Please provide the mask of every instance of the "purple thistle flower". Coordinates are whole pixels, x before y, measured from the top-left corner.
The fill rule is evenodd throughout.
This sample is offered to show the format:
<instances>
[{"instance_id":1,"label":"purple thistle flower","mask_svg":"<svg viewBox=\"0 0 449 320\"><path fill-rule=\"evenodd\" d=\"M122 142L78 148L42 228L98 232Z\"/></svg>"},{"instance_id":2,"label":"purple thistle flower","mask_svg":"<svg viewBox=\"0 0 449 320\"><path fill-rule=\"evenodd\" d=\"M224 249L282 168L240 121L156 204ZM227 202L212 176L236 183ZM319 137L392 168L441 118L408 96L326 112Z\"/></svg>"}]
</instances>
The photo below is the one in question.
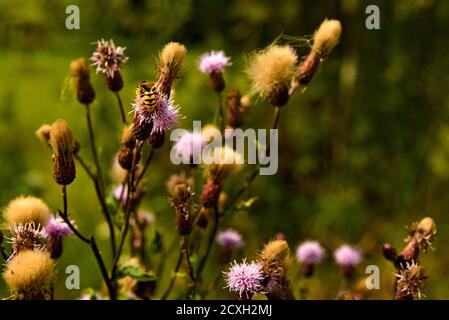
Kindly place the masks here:
<instances>
[{"instance_id":1,"label":"purple thistle flower","mask_svg":"<svg viewBox=\"0 0 449 320\"><path fill-rule=\"evenodd\" d=\"M235 262L231 266L228 272L225 272L225 279L227 284L226 288L229 288L229 290L236 293L241 297L250 298L252 294L259 292L262 288L261 282L264 278L261 271L262 265L256 262L246 263L245 259L240 263Z\"/></svg>"},{"instance_id":2,"label":"purple thistle flower","mask_svg":"<svg viewBox=\"0 0 449 320\"><path fill-rule=\"evenodd\" d=\"M115 73L121 66L127 62L128 58L124 53L125 47L120 47L115 45L112 39L109 42L102 39L97 42L97 48L93 53L90 59L93 63L91 64L96 67L96 73L100 72L106 74L107 77L113 78Z\"/></svg>"},{"instance_id":3,"label":"purple thistle flower","mask_svg":"<svg viewBox=\"0 0 449 320\"><path fill-rule=\"evenodd\" d=\"M232 229L228 229L228 230L223 231L218 234L216 240L220 246L221 246L226 249L237 249L241 248L244 244L242 237L238 232Z\"/></svg>"},{"instance_id":4,"label":"purple thistle flower","mask_svg":"<svg viewBox=\"0 0 449 320\"><path fill-rule=\"evenodd\" d=\"M337 263L338 264L343 267L347 268L351 268L357 266L362 260L362 258L361 251L346 244L341 246L334 252L334 257Z\"/></svg>"},{"instance_id":5,"label":"purple thistle flower","mask_svg":"<svg viewBox=\"0 0 449 320\"><path fill-rule=\"evenodd\" d=\"M215 73L222 72L225 67L231 65L231 58L226 56L223 51L212 51L203 54L199 60L199 70L204 73Z\"/></svg>"},{"instance_id":6,"label":"purple thistle flower","mask_svg":"<svg viewBox=\"0 0 449 320\"><path fill-rule=\"evenodd\" d=\"M174 146L174 148L177 154L188 162L195 164L197 164L200 154L207 143L202 134L197 132L188 132L181 136L178 140Z\"/></svg>"},{"instance_id":7,"label":"purple thistle flower","mask_svg":"<svg viewBox=\"0 0 449 320\"><path fill-rule=\"evenodd\" d=\"M69 236L72 232L72 231L68 225L60 218L52 217L50 217L46 225L45 224L44 230L45 234L49 237L58 237Z\"/></svg>"},{"instance_id":8,"label":"purple thistle flower","mask_svg":"<svg viewBox=\"0 0 449 320\"><path fill-rule=\"evenodd\" d=\"M158 102L155 109L151 111L146 107L144 101L144 97L140 97L136 98L133 104L133 108L140 123L144 122L152 125L152 129L150 134L162 134L173 128L179 121L180 117L179 107L175 105L172 98L168 98L165 96L158 94L157 95Z\"/></svg>"},{"instance_id":9,"label":"purple thistle flower","mask_svg":"<svg viewBox=\"0 0 449 320\"><path fill-rule=\"evenodd\" d=\"M325 252L322 246L318 242L314 241L307 241L299 245L296 251L296 257L298 262L313 265L317 264L321 262L325 256Z\"/></svg>"}]
</instances>

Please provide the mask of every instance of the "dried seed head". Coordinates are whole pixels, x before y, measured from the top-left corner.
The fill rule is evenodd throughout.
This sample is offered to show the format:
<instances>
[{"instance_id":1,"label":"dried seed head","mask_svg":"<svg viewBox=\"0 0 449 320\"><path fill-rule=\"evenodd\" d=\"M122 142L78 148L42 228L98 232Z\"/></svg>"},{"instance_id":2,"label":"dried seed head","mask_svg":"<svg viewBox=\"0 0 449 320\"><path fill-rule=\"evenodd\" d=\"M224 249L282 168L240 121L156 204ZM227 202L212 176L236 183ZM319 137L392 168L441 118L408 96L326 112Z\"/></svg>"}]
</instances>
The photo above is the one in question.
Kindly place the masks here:
<instances>
[{"instance_id":1,"label":"dried seed head","mask_svg":"<svg viewBox=\"0 0 449 320\"><path fill-rule=\"evenodd\" d=\"M325 58L332 50L338 43L342 29L340 21L332 19L331 20L325 19L321 24L319 28L314 32L312 51L318 54L321 58Z\"/></svg>"},{"instance_id":2,"label":"dried seed head","mask_svg":"<svg viewBox=\"0 0 449 320\"><path fill-rule=\"evenodd\" d=\"M179 184L175 186L173 191L169 198L169 202L171 206L175 208L176 214L176 226L177 230L180 235L187 235L191 233L192 227L191 215L190 213L193 207L193 200L192 198L194 194L191 190L190 187L184 184Z\"/></svg>"},{"instance_id":3,"label":"dried seed head","mask_svg":"<svg viewBox=\"0 0 449 320\"><path fill-rule=\"evenodd\" d=\"M39 140L41 140L45 145L49 146L51 125L47 124L43 124L35 133Z\"/></svg>"},{"instance_id":4,"label":"dried seed head","mask_svg":"<svg viewBox=\"0 0 449 320\"><path fill-rule=\"evenodd\" d=\"M436 230L436 225L433 219L429 217L426 217L420 221L417 227L418 227L418 231L426 238L432 238L436 235L437 229Z\"/></svg>"},{"instance_id":5,"label":"dried seed head","mask_svg":"<svg viewBox=\"0 0 449 320\"><path fill-rule=\"evenodd\" d=\"M400 269L398 274L396 274L397 278L395 300L410 300L416 298L421 299L422 295L421 291L424 284L424 282L427 277L424 268L415 263L406 263L405 267Z\"/></svg>"},{"instance_id":6,"label":"dried seed head","mask_svg":"<svg viewBox=\"0 0 449 320\"><path fill-rule=\"evenodd\" d=\"M16 255L7 263L5 271L3 275L5 281L11 291L17 299L23 299L27 300L42 299L48 298L49 289L54 278L55 270L55 266L53 261L50 257L48 253L40 251L23 251Z\"/></svg>"},{"instance_id":7,"label":"dried seed head","mask_svg":"<svg viewBox=\"0 0 449 320\"><path fill-rule=\"evenodd\" d=\"M64 185L70 184L75 178L76 174L75 163L73 157L73 153L76 145L71 128L68 125L64 120L58 119L53 124L50 133L50 142L53 152L52 161L53 159L53 169L55 181L59 184Z\"/></svg>"},{"instance_id":8,"label":"dried seed head","mask_svg":"<svg viewBox=\"0 0 449 320\"><path fill-rule=\"evenodd\" d=\"M33 222L36 225L44 225L48 220L50 216L50 210L46 204L40 199L35 197L29 196L25 197L21 196L16 198L9 203L7 207L4 211L4 217L7 228L12 228L16 225L24 224Z\"/></svg>"},{"instance_id":9,"label":"dried seed head","mask_svg":"<svg viewBox=\"0 0 449 320\"><path fill-rule=\"evenodd\" d=\"M214 180L217 182L221 182L227 178L230 175L237 172L242 168L243 160L241 154L237 152L229 146L227 144L223 147L214 148L213 153L213 159L212 163L204 165L206 172L208 175L209 179Z\"/></svg>"},{"instance_id":10,"label":"dried seed head","mask_svg":"<svg viewBox=\"0 0 449 320\"><path fill-rule=\"evenodd\" d=\"M288 100L288 87L295 73L297 58L295 51L289 46L271 45L264 50L254 55L247 70L248 75L252 81L252 91L260 94L263 98L267 99L269 103L275 106L280 106L285 105Z\"/></svg>"},{"instance_id":11,"label":"dried seed head","mask_svg":"<svg viewBox=\"0 0 449 320\"><path fill-rule=\"evenodd\" d=\"M88 64L87 64L85 59L81 57L75 60L73 60L70 64L71 76L77 80L88 80L90 77Z\"/></svg>"},{"instance_id":12,"label":"dried seed head","mask_svg":"<svg viewBox=\"0 0 449 320\"><path fill-rule=\"evenodd\" d=\"M168 192L172 193L173 192L176 185L180 184L184 184L191 187L193 186L193 178L188 178L185 173L186 172L183 172L179 174L174 174L170 176L166 184Z\"/></svg>"},{"instance_id":13,"label":"dried seed head","mask_svg":"<svg viewBox=\"0 0 449 320\"><path fill-rule=\"evenodd\" d=\"M164 46L160 54L158 64L158 84L160 88L162 93L169 96L173 82L180 77L180 74L184 65L184 60L187 51L185 46L179 43L174 42L170 42Z\"/></svg>"},{"instance_id":14,"label":"dried seed head","mask_svg":"<svg viewBox=\"0 0 449 320\"><path fill-rule=\"evenodd\" d=\"M264 248L259 255L259 260L263 261L263 269L265 274L269 275L273 272L280 272L284 273L288 265L290 257L290 252L288 244L285 240L274 240L266 244Z\"/></svg>"},{"instance_id":15,"label":"dried seed head","mask_svg":"<svg viewBox=\"0 0 449 320\"><path fill-rule=\"evenodd\" d=\"M30 223L20 224L15 226L11 228L11 235L10 242L12 245L12 251L14 255L26 250L41 250L44 248L44 244L46 236L44 229L40 225L36 225L32 222Z\"/></svg>"},{"instance_id":16,"label":"dried seed head","mask_svg":"<svg viewBox=\"0 0 449 320\"><path fill-rule=\"evenodd\" d=\"M72 61L70 65L71 74L75 82L77 98L80 103L87 104L91 103L95 97L95 92L90 82L89 70L86 62L84 58L79 58L79 59Z\"/></svg>"},{"instance_id":17,"label":"dried seed head","mask_svg":"<svg viewBox=\"0 0 449 320\"><path fill-rule=\"evenodd\" d=\"M312 51L307 57L298 67L298 80L300 84L304 86L309 84L313 78L320 65L322 60L318 54Z\"/></svg>"}]
</instances>

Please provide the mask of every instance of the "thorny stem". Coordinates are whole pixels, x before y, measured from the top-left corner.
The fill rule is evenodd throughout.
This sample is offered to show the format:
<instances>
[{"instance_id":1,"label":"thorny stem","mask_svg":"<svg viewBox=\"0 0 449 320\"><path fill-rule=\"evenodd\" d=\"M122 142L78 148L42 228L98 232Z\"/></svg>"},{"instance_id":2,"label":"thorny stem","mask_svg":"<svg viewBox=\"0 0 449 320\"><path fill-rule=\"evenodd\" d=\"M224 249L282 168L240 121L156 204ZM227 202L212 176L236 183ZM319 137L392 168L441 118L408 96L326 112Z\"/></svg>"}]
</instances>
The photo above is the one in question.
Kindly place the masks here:
<instances>
[{"instance_id":1,"label":"thorny stem","mask_svg":"<svg viewBox=\"0 0 449 320\"><path fill-rule=\"evenodd\" d=\"M199 283L201 280L201 275L203 271L210 253L218 228L220 216L220 213L217 205L215 205L214 208L214 221L213 228L210 234L207 245L205 254L202 259L198 268L197 274L196 278L197 278Z\"/></svg>"},{"instance_id":2,"label":"thorny stem","mask_svg":"<svg viewBox=\"0 0 449 320\"><path fill-rule=\"evenodd\" d=\"M115 256L116 252L115 233L114 228L105 200L105 195L104 182L100 164L98 156L95 142L95 138L90 113L90 108L88 104L85 104L86 110L86 116L89 133L90 143L96 169L96 176L91 172L82 160L80 162L93 181L99 201L109 229L111 241L112 254ZM79 162L81 158L77 156Z\"/></svg>"},{"instance_id":3,"label":"thorny stem","mask_svg":"<svg viewBox=\"0 0 449 320\"><path fill-rule=\"evenodd\" d=\"M84 242L90 245L90 246L99 265L103 278L108 289L109 294L111 299L114 300L116 299L116 291L115 291L110 278L109 279L108 273L103 260L100 252L93 236L91 236L88 238L82 235L73 224L68 217L68 211L67 190L66 185L62 186L63 207L63 211L59 210L58 211L60 215L75 235L79 238Z\"/></svg>"},{"instance_id":4,"label":"thorny stem","mask_svg":"<svg viewBox=\"0 0 449 320\"><path fill-rule=\"evenodd\" d=\"M134 190L133 185L134 187L135 174L137 162L143 143L142 141L139 141L136 146L134 150L132 166L131 173L129 177L128 190L126 205L125 216L125 220L119 245L118 249L115 256L112 268L111 275L112 279L115 279L115 275L117 270L118 264L123 248L125 241L129 228L131 212L133 194Z\"/></svg>"},{"instance_id":5,"label":"thorny stem","mask_svg":"<svg viewBox=\"0 0 449 320\"><path fill-rule=\"evenodd\" d=\"M183 250L181 248L179 255L177 263L174 270L170 281L169 286L162 297L161 300L166 300L170 293L174 285L176 279L177 273L178 273L182 263L183 254Z\"/></svg>"},{"instance_id":6,"label":"thorny stem","mask_svg":"<svg viewBox=\"0 0 449 320\"><path fill-rule=\"evenodd\" d=\"M121 115L123 125L127 125L126 115L124 111L124 109L121 98L119 92L115 92L115 93L119 107Z\"/></svg>"}]
</instances>

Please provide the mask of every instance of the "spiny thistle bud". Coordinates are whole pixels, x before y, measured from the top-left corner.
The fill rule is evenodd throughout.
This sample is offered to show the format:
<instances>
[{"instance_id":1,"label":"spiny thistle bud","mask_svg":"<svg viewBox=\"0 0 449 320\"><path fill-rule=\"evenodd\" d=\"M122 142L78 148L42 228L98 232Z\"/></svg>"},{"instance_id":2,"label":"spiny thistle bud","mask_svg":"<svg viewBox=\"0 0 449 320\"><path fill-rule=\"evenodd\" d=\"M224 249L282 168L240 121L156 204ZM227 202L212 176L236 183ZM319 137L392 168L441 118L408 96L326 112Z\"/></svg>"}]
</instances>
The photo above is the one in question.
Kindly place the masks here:
<instances>
[{"instance_id":1,"label":"spiny thistle bud","mask_svg":"<svg viewBox=\"0 0 449 320\"><path fill-rule=\"evenodd\" d=\"M49 140L50 142L50 135L51 125L47 124L43 124L35 133L39 140L40 140L46 145L50 147Z\"/></svg>"},{"instance_id":2,"label":"spiny thistle bud","mask_svg":"<svg viewBox=\"0 0 449 320\"><path fill-rule=\"evenodd\" d=\"M208 179L205 185L204 186L201 196L201 204L206 208L212 208L216 206L222 189L222 183L212 179Z\"/></svg>"},{"instance_id":3,"label":"spiny thistle bud","mask_svg":"<svg viewBox=\"0 0 449 320\"><path fill-rule=\"evenodd\" d=\"M229 92L229 93L226 100L227 114L227 122L230 127L234 128L238 128L242 126L244 121L243 111L244 111L242 106L241 105L241 95L239 91L237 90L233 90Z\"/></svg>"},{"instance_id":4,"label":"spiny thistle bud","mask_svg":"<svg viewBox=\"0 0 449 320\"><path fill-rule=\"evenodd\" d=\"M12 247L12 251L14 255L15 255L22 251L29 250L42 250L44 246L44 242L46 235L44 229L39 226L41 225L35 225L34 222L29 223L16 225L11 229L12 236L10 240Z\"/></svg>"},{"instance_id":5,"label":"spiny thistle bud","mask_svg":"<svg viewBox=\"0 0 449 320\"><path fill-rule=\"evenodd\" d=\"M396 262L397 256L397 250L390 244L389 243L385 243L383 246L383 254L386 259L393 262Z\"/></svg>"},{"instance_id":6,"label":"spiny thistle bud","mask_svg":"<svg viewBox=\"0 0 449 320\"><path fill-rule=\"evenodd\" d=\"M169 202L171 206L175 208L176 214L176 226L177 230L180 235L187 235L191 233L192 227L191 215L190 212L193 206L192 199L194 194L191 190L190 187L184 184L179 184L175 186L173 191L169 198Z\"/></svg>"},{"instance_id":7,"label":"spiny thistle bud","mask_svg":"<svg viewBox=\"0 0 449 320\"><path fill-rule=\"evenodd\" d=\"M321 24L319 28L314 32L312 51L318 54L321 58L325 58L332 50L338 43L342 29L340 21L332 19L328 21L327 17Z\"/></svg>"},{"instance_id":8,"label":"spiny thistle bud","mask_svg":"<svg viewBox=\"0 0 449 320\"><path fill-rule=\"evenodd\" d=\"M124 82L123 84L123 79L120 72L118 71L119 70L115 71L112 77L106 77L106 83L109 90L113 92L117 92L121 90L123 88Z\"/></svg>"},{"instance_id":9,"label":"spiny thistle bud","mask_svg":"<svg viewBox=\"0 0 449 320\"><path fill-rule=\"evenodd\" d=\"M53 170L56 183L63 185L68 185L74 181L76 174L75 163L73 157L73 152L75 148L75 142L71 128L68 125L64 120L58 119L53 124L50 133L50 142L53 152L52 161L53 159Z\"/></svg>"},{"instance_id":10,"label":"spiny thistle bud","mask_svg":"<svg viewBox=\"0 0 449 320\"><path fill-rule=\"evenodd\" d=\"M72 76L75 81L76 87L77 98L80 103L87 104L91 103L95 97L95 92L90 82L90 78L88 66L84 58L79 58L79 59L72 61L70 65L71 73Z\"/></svg>"},{"instance_id":11,"label":"spiny thistle bud","mask_svg":"<svg viewBox=\"0 0 449 320\"><path fill-rule=\"evenodd\" d=\"M295 51L289 46L271 45L264 50L254 55L248 68L247 72L252 82L252 91L260 94L263 98L267 99L270 104L274 106L283 106L288 102L289 96L289 86L295 73L297 58Z\"/></svg>"},{"instance_id":12,"label":"spiny thistle bud","mask_svg":"<svg viewBox=\"0 0 449 320\"><path fill-rule=\"evenodd\" d=\"M395 300L413 300L416 296L416 298L421 299L422 295L421 291L424 284L424 282L427 277L424 268L415 263L407 263L405 268L399 270L399 274L396 274L397 278L396 287Z\"/></svg>"},{"instance_id":13,"label":"spiny thistle bud","mask_svg":"<svg viewBox=\"0 0 449 320\"><path fill-rule=\"evenodd\" d=\"M35 197L29 196L20 196L11 201L10 202L4 211L4 215L5 223L8 228L12 228L16 225L24 224L33 222L36 225L45 225L47 221L50 216L50 210L48 206L40 199Z\"/></svg>"},{"instance_id":14,"label":"spiny thistle bud","mask_svg":"<svg viewBox=\"0 0 449 320\"><path fill-rule=\"evenodd\" d=\"M55 270L55 266L53 261L50 257L48 253L40 251L22 251L11 259L7 264L3 276L6 283L13 294L15 299L32 300L44 300L49 298L50 287L54 278Z\"/></svg>"},{"instance_id":15,"label":"spiny thistle bud","mask_svg":"<svg viewBox=\"0 0 449 320\"><path fill-rule=\"evenodd\" d=\"M174 42L170 42L164 46L160 54L158 64L158 85L160 89L163 94L169 96L173 82L180 77L180 74L184 65L184 59L187 51L185 46L179 43Z\"/></svg>"}]
</instances>

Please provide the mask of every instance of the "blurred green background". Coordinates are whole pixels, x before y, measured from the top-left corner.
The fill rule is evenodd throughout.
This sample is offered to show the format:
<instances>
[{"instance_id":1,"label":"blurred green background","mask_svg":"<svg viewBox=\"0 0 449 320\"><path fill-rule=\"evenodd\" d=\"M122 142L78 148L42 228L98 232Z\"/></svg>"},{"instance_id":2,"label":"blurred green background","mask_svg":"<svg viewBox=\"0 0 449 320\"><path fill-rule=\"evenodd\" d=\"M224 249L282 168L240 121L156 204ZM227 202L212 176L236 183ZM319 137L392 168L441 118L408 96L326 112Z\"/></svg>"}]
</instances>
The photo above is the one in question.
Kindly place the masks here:
<instances>
[{"instance_id":1,"label":"blurred green background","mask_svg":"<svg viewBox=\"0 0 449 320\"><path fill-rule=\"evenodd\" d=\"M277 175L259 177L252 192L260 198L249 211L236 213L220 227L230 226L242 233L246 244L239 257L254 258L261 246L279 232L284 232L292 250L304 239L317 239L327 248L328 260L317 269L316 276L299 286L310 288L310 299L333 299L342 286L340 271L333 262L332 250L345 242L361 246L365 260L358 273L363 277L365 265L377 264L381 271L381 290L374 290L369 298L391 299L394 268L382 258L381 245L387 241L401 247L405 236L404 226L427 215L432 216L439 227L434 251L427 253L421 261L429 276L423 292L431 299L449 299L449 248L445 247L449 239L449 89L448 28L449 2L433 0L387 1L327 0L256 1L236 0L196 1L141 0L0 1L0 208L19 194L40 196L54 209L61 206L60 189L53 181L49 151L35 138L34 131L41 125L62 117L69 122L82 146L81 155L90 160L83 107L77 103L72 89L68 88L69 62L81 56L88 58L95 47L91 43L101 38L114 39L115 43L125 47L129 60L122 72L125 82L122 98L128 110L138 80L154 78L155 60L164 43L175 40L186 44L188 52L183 78L176 84L176 100L186 118L180 125L191 129L191 120L211 121L216 107L216 98L208 85L207 77L197 70L197 59L204 51L223 50L232 57L233 64L226 72L227 88L237 88L246 93L250 84L243 72L250 52L265 47L281 34L292 36L310 36L325 17L342 20L343 30L341 41L304 94L296 94L282 113L279 147L279 170ZM149 232L150 243L156 230L162 234L165 247L175 235L174 214L167 204L165 183L170 174L184 170L169 161L169 143L157 155L149 170L143 207L156 215L156 223ZM97 96L92 109L98 145L101 145L101 160L109 175L113 157L117 151L121 125L115 98L106 88L103 77L91 74ZM107 259L109 250L94 189L84 172L78 167L77 180L68 188L70 212L83 233L96 235ZM65 289L64 267L73 263L81 267L81 287L101 288L100 272L88 247L76 238L65 240L63 257L58 260L57 298L77 298L81 291ZM264 101L254 101L244 126L256 128L268 127L273 110ZM370 4L378 4L381 14L381 30L365 29L365 7ZM68 4L78 4L81 14L81 30L67 30L65 9ZM219 265L214 251L207 271L209 282L227 266ZM231 298L221 284L208 298ZM166 265L166 271L173 269L177 253L175 249ZM309 50L302 41L294 41L301 56ZM0 295L5 298L8 294L2 281ZM185 281L179 279L180 294L184 293ZM294 275L299 266L293 262L291 271ZM159 287L166 287L167 272ZM232 184L241 183L242 179L235 177Z\"/></svg>"}]
</instances>

